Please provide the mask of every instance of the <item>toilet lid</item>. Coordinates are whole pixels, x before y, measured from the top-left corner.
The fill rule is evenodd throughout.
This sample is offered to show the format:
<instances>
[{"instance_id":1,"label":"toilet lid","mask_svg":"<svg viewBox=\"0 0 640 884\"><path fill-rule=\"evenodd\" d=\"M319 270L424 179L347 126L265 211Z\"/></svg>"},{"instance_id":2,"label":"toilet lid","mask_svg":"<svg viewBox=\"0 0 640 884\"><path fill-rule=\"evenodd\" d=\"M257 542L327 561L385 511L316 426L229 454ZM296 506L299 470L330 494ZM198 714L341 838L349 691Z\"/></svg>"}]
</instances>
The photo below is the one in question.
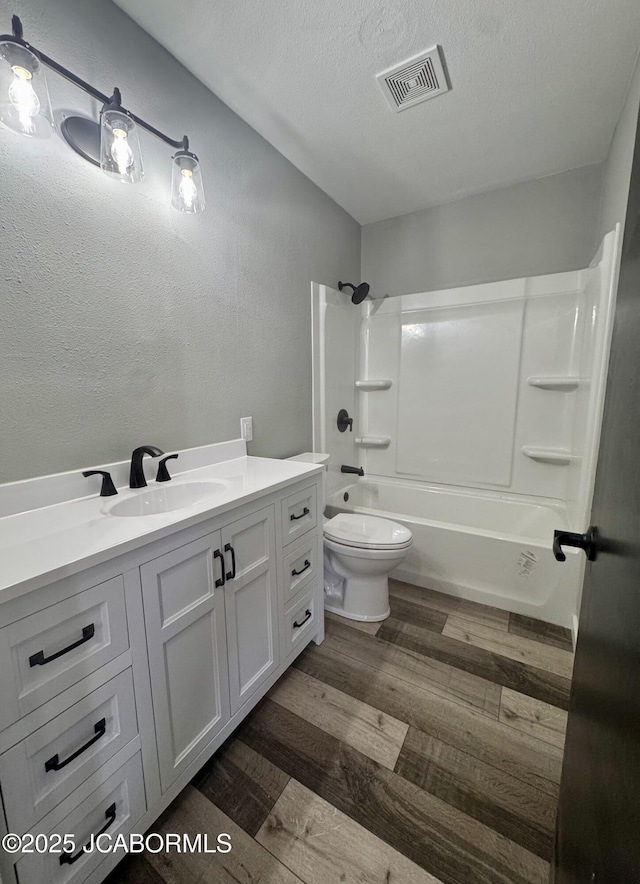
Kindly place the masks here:
<instances>
[{"instance_id":1,"label":"toilet lid","mask_svg":"<svg viewBox=\"0 0 640 884\"><path fill-rule=\"evenodd\" d=\"M329 538L346 545L362 548L382 549L408 545L412 539L412 532L404 526L396 522L383 518L357 513L340 513L324 523L324 534Z\"/></svg>"}]
</instances>

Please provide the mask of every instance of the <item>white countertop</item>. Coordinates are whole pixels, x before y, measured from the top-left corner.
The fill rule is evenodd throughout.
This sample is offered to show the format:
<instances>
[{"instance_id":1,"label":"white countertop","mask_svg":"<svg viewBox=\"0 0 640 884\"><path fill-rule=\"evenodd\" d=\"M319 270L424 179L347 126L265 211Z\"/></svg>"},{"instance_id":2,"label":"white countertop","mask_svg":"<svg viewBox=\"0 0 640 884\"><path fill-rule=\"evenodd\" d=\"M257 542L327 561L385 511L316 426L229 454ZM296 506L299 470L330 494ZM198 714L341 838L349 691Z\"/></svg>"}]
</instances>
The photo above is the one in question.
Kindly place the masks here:
<instances>
[{"instance_id":1,"label":"white countertop","mask_svg":"<svg viewBox=\"0 0 640 884\"><path fill-rule=\"evenodd\" d=\"M304 477L313 477L322 473L322 467L294 461L242 456L179 473L176 466L171 486L192 482L214 481L223 485L212 497L173 512L133 517L111 516L104 510L115 501L141 492L122 489L117 497L101 498L95 493L88 497L72 499L0 518L0 602L6 601L166 536L204 521ZM153 481L148 488L157 487Z\"/></svg>"}]
</instances>

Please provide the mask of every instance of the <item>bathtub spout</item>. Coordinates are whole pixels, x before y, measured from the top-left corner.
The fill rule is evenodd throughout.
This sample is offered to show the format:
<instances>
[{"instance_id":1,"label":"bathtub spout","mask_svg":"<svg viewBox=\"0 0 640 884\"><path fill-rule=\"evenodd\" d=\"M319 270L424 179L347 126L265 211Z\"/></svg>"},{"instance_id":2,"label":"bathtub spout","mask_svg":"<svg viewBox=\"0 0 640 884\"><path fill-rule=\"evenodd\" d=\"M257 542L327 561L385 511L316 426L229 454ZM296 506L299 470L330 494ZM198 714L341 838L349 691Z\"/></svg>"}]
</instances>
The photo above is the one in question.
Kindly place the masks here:
<instances>
[{"instance_id":1,"label":"bathtub spout","mask_svg":"<svg viewBox=\"0 0 640 884\"><path fill-rule=\"evenodd\" d=\"M354 474L364 478L364 471L362 467L357 467L345 465L341 465L341 473Z\"/></svg>"}]
</instances>

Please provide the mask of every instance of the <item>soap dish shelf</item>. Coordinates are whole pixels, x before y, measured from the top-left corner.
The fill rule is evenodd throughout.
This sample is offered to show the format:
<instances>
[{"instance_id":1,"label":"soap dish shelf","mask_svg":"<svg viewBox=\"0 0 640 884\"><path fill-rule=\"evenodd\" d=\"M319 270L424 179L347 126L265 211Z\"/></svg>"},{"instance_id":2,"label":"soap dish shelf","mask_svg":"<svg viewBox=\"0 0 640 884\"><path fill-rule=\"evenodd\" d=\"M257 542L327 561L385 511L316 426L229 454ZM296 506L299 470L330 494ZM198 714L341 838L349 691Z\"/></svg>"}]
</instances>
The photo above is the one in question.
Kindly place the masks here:
<instances>
[{"instance_id":1,"label":"soap dish shelf","mask_svg":"<svg viewBox=\"0 0 640 884\"><path fill-rule=\"evenodd\" d=\"M574 455L567 449L526 446L523 446L522 453L526 456L534 460L546 463L560 465L568 465L572 462L582 460L579 456Z\"/></svg>"},{"instance_id":2,"label":"soap dish shelf","mask_svg":"<svg viewBox=\"0 0 640 884\"><path fill-rule=\"evenodd\" d=\"M370 379L368 380L356 380L355 385L357 389L363 392L370 392L390 389L392 385L392 379Z\"/></svg>"},{"instance_id":3,"label":"soap dish shelf","mask_svg":"<svg viewBox=\"0 0 640 884\"><path fill-rule=\"evenodd\" d=\"M572 391L585 384L585 380L574 376L529 376L527 383L531 386L546 390L568 391Z\"/></svg>"},{"instance_id":4,"label":"soap dish shelf","mask_svg":"<svg viewBox=\"0 0 640 884\"><path fill-rule=\"evenodd\" d=\"M387 436L371 436L367 435L367 436L356 437L354 441L357 446L373 448L385 448L389 446L391 441L391 438Z\"/></svg>"}]
</instances>

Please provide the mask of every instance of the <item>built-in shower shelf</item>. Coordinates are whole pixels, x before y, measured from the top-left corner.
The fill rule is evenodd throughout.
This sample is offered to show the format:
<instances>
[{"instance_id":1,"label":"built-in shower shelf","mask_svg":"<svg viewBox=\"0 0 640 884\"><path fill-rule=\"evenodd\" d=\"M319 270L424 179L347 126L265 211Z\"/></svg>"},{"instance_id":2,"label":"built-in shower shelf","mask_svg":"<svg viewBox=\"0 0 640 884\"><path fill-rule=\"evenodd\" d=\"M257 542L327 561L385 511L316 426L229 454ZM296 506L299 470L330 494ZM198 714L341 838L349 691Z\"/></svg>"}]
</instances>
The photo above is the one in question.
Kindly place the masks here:
<instances>
[{"instance_id":1,"label":"built-in shower shelf","mask_svg":"<svg viewBox=\"0 0 640 884\"><path fill-rule=\"evenodd\" d=\"M561 465L567 465L574 461L580 460L580 457L574 455L567 449L523 446L522 453L526 456L534 460L547 463Z\"/></svg>"},{"instance_id":2,"label":"built-in shower shelf","mask_svg":"<svg viewBox=\"0 0 640 884\"><path fill-rule=\"evenodd\" d=\"M367 436L355 437L355 444L360 447L379 448L384 448L388 447L391 441L391 438L387 436Z\"/></svg>"},{"instance_id":3,"label":"built-in shower shelf","mask_svg":"<svg viewBox=\"0 0 640 884\"><path fill-rule=\"evenodd\" d=\"M358 390L365 392L370 392L389 389L392 385L392 379L370 379L368 380L356 380L355 385Z\"/></svg>"},{"instance_id":4,"label":"built-in shower shelf","mask_svg":"<svg viewBox=\"0 0 640 884\"><path fill-rule=\"evenodd\" d=\"M549 390L570 391L574 390L584 382L581 378L573 376L530 376L528 379L528 385L542 389Z\"/></svg>"}]
</instances>

